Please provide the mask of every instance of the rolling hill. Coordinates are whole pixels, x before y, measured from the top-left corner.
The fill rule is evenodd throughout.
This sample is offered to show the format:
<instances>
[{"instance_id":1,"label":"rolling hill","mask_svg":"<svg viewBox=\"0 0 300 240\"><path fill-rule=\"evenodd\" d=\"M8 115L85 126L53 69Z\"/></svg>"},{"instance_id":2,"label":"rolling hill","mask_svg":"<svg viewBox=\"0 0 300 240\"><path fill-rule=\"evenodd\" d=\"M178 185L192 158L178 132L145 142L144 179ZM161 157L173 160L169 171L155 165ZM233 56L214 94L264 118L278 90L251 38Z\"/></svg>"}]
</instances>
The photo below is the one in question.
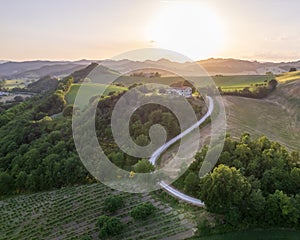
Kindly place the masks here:
<instances>
[{"instance_id":1,"label":"rolling hill","mask_svg":"<svg viewBox=\"0 0 300 240\"><path fill-rule=\"evenodd\" d=\"M227 114L227 132L236 137L239 137L241 133L248 132L254 136L265 135L272 140L277 141L291 150L299 150L300 134L300 79L299 72L289 73L281 75L277 78L281 83L273 93L268 97L264 99L253 99L238 97L227 96L223 97L226 108Z\"/></svg>"},{"instance_id":2,"label":"rolling hill","mask_svg":"<svg viewBox=\"0 0 300 240\"><path fill-rule=\"evenodd\" d=\"M147 69L145 68L159 69L165 67L178 70L186 75L192 76L195 71L195 65L190 62L181 63L177 62L173 62L167 59L162 59L155 61L151 60L141 61L134 61L126 59L122 60L87 60L74 61L36 61L14 62L0 62L0 77L5 79L20 78L39 78L46 75L56 76L56 77L68 75L72 72L78 70L84 66L87 66L93 62L100 64L120 73L124 74L133 69ZM233 59L226 59L212 58L206 60L196 61L211 75L263 75L267 72L272 72L275 74L280 74L289 71L290 68L294 67L300 70L300 61L276 63L270 62L262 63L262 62ZM162 70L158 72L163 76L173 76L174 74Z\"/></svg>"}]
</instances>

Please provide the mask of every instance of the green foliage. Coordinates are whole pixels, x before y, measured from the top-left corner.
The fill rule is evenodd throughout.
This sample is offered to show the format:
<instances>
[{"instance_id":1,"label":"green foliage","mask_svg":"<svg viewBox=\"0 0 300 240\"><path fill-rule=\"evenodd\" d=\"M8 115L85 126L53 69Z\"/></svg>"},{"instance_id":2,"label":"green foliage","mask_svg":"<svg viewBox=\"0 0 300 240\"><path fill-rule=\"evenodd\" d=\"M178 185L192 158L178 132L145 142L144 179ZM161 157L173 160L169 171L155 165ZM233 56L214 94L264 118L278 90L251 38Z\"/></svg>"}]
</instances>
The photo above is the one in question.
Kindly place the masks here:
<instances>
[{"instance_id":1,"label":"green foliage","mask_svg":"<svg viewBox=\"0 0 300 240\"><path fill-rule=\"evenodd\" d=\"M124 226L122 233L114 237L109 236L109 238L116 239L136 239L138 234L140 239L173 239L176 235L181 233L186 235L187 231L191 232L192 225L187 224L182 218L181 212L174 209L170 209L170 206L164 202L153 199L151 195L147 194L133 194L122 192L117 192L100 183L66 187L59 189L31 194L24 194L1 199L0 216L0 239L58 239L62 238L67 239L98 239L99 229L95 226L103 210L103 204L106 198L117 195L123 198L127 205L116 214ZM133 221L130 216L131 210L142 202L145 197L146 197L160 207L153 216L145 221ZM159 227L154 229L154 225Z\"/></svg>"},{"instance_id":2,"label":"green foliage","mask_svg":"<svg viewBox=\"0 0 300 240\"><path fill-rule=\"evenodd\" d=\"M100 94L98 93L103 90L106 89L104 93L102 94L105 96L112 92L121 92L127 89L124 87L112 85L108 86L104 84L86 83L87 82L80 84L72 84L70 88L65 97L68 104L72 104L74 103L78 92L80 87L80 89L82 98L78 100L86 101Z\"/></svg>"},{"instance_id":3,"label":"green foliage","mask_svg":"<svg viewBox=\"0 0 300 240\"><path fill-rule=\"evenodd\" d=\"M124 227L120 220L119 219L114 217L110 217L103 215L104 216L100 216L97 223L97 227L99 228L99 236L102 240L103 238L105 239L109 237L117 235L121 233Z\"/></svg>"},{"instance_id":4,"label":"green foliage","mask_svg":"<svg viewBox=\"0 0 300 240\"><path fill-rule=\"evenodd\" d=\"M200 198L205 202L208 209L213 212L220 213L229 213L231 209L236 208L242 207L244 201L249 194L251 190L251 185L245 177L234 167L230 167L221 164L217 168L216 167L212 173L201 179L200 186L201 190L200 194Z\"/></svg>"},{"instance_id":5,"label":"green foliage","mask_svg":"<svg viewBox=\"0 0 300 240\"><path fill-rule=\"evenodd\" d=\"M43 97L34 97L27 101L13 107L3 112L0 116L0 174L6 184L1 187L0 194L2 195L14 193L33 192L54 188L58 188L77 183L86 183L88 174L77 156L72 137L72 132L71 119L64 118L55 120L45 115L60 112L65 104L64 97L64 93L61 89ZM9 184L7 179L10 180Z\"/></svg>"},{"instance_id":6,"label":"green foliage","mask_svg":"<svg viewBox=\"0 0 300 240\"><path fill-rule=\"evenodd\" d=\"M139 160L137 164L134 167L134 171L138 173L147 173L151 172L155 170L155 167L146 159L141 159L143 160Z\"/></svg>"},{"instance_id":7,"label":"green foliage","mask_svg":"<svg viewBox=\"0 0 300 240\"><path fill-rule=\"evenodd\" d=\"M135 207L131 212L131 216L136 220L144 220L150 216L154 213L156 209L150 202L147 202Z\"/></svg>"},{"instance_id":8,"label":"green foliage","mask_svg":"<svg viewBox=\"0 0 300 240\"><path fill-rule=\"evenodd\" d=\"M267 211L266 212L266 221L267 219L269 225L274 226L293 226L297 224L298 223L299 215L299 209L297 209L291 197L290 197L286 194L283 193L283 191L276 190L274 194L270 194L268 197L266 207Z\"/></svg>"},{"instance_id":9,"label":"green foliage","mask_svg":"<svg viewBox=\"0 0 300 240\"><path fill-rule=\"evenodd\" d=\"M63 111L63 116L66 117L72 117L73 111L73 105L69 105L65 107Z\"/></svg>"},{"instance_id":10,"label":"green foliage","mask_svg":"<svg viewBox=\"0 0 300 240\"><path fill-rule=\"evenodd\" d=\"M268 82L268 86L271 90L275 90L278 84L277 80L273 79Z\"/></svg>"},{"instance_id":11,"label":"green foliage","mask_svg":"<svg viewBox=\"0 0 300 240\"><path fill-rule=\"evenodd\" d=\"M241 225L259 227L263 226L268 227L272 226L299 227L300 221L300 163L299 152L295 152L289 153L286 149L276 142L272 142L265 136L252 140L249 134L243 134L239 141L234 140L229 136L226 137L223 150L217 163L214 169L200 180L200 188L197 188L197 181L196 177L203 162L207 149L203 148L202 152L196 154L196 161L192 163L187 172L175 182L175 185L191 195L197 196L204 201L208 211L224 215L224 219L226 224L231 227L236 227Z\"/></svg>"},{"instance_id":12,"label":"green foliage","mask_svg":"<svg viewBox=\"0 0 300 240\"><path fill-rule=\"evenodd\" d=\"M116 212L116 211L124 206L124 202L122 197L118 196L113 196L109 198L106 198L104 202L104 206L103 210L107 212L113 213Z\"/></svg>"},{"instance_id":13,"label":"green foliage","mask_svg":"<svg viewBox=\"0 0 300 240\"><path fill-rule=\"evenodd\" d=\"M194 194L197 193L200 189L200 185L199 187L200 182L199 180L199 176L197 176L194 172L190 172L186 177L184 181L184 189L187 194L192 195L196 197L198 197Z\"/></svg>"},{"instance_id":14,"label":"green foliage","mask_svg":"<svg viewBox=\"0 0 300 240\"><path fill-rule=\"evenodd\" d=\"M221 94L226 95L240 96L244 97L253 98L258 98L258 99L267 97L269 94L275 90L278 84L277 80L273 79L266 83L265 82L258 84L256 84L250 88L250 87L246 86L248 87L239 88L225 89L225 90L220 87L219 90Z\"/></svg>"},{"instance_id":15,"label":"green foliage","mask_svg":"<svg viewBox=\"0 0 300 240\"><path fill-rule=\"evenodd\" d=\"M14 189L14 184L13 179L8 173L4 172L0 173L0 195L4 195L12 192L13 187Z\"/></svg>"}]
</instances>

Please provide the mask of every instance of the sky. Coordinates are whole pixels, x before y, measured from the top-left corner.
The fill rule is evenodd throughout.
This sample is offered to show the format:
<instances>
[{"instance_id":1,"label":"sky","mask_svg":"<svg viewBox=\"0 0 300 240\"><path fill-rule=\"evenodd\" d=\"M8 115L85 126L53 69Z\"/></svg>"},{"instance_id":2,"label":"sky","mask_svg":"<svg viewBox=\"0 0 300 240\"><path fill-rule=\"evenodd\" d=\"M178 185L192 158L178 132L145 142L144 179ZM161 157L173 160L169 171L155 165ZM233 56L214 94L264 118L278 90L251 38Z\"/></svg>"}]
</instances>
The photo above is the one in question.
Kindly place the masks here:
<instances>
[{"instance_id":1,"label":"sky","mask_svg":"<svg viewBox=\"0 0 300 240\"><path fill-rule=\"evenodd\" d=\"M195 60L211 58L234 58L264 61L289 61L300 60L300 13L300 0L255 0L249 1L241 0L125 0L27 0L0 0L0 59L21 61L41 59L58 60L107 59L124 52L136 49L152 47L170 49Z\"/></svg>"}]
</instances>

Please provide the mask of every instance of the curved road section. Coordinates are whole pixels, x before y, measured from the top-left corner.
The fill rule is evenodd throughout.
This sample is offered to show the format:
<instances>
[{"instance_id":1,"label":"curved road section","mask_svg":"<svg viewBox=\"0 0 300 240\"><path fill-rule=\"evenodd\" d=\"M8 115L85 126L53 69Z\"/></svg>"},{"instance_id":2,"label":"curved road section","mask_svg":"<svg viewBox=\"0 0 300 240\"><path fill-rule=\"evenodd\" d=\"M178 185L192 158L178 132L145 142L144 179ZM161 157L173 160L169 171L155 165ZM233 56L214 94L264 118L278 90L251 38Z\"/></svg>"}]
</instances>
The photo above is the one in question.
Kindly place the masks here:
<instances>
[{"instance_id":1,"label":"curved road section","mask_svg":"<svg viewBox=\"0 0 300 240\"><path fill-rule=\"evenodd\" d=\"M149 160L152 165L155 165L155 163L159 156L168 148L173 144L179 140L183 137L191 132L198 127L210 116L212 112L214 107L213 100L211 97L207 96L207 98L209 102L209 108L207 112L200 120L184 131L166 143L157 149L151 156Z\"/></svg>"},{"instance_id":2,"label":"curved road section","mask_svg":"<svg viewBox=\"0 0 300 240\"><path fill-rule=\"evenodd\" d=\"M156 150L151 156L149 160L152 165L155 165L155 163L159 156L169 147L183 137L191 132L196 128L200 126L211 114L213 110L214 106L213 100L211 97L207 96L207 98L209 102L209 107L207 112L200 120L184 131L163 145ZM164 189L172 195L188 203L198 206L204 207L206 205L201 200L188 196L168 185L163 181L161 181L160 184Z\"/></svg>"},{"instance_id":3,"label":"curved road section","mask_svg":"<svg viewBox=\"0 0 300 240\"><path fill-rule=\"evenodd\" d=\"M203 207L206 205L201 200L194 198L184 194L181 192L168 185L163 181L161 181L160 184L166 191L177 198L178 198L186 202L197 206Z\"/></svg>"}]
</instances>

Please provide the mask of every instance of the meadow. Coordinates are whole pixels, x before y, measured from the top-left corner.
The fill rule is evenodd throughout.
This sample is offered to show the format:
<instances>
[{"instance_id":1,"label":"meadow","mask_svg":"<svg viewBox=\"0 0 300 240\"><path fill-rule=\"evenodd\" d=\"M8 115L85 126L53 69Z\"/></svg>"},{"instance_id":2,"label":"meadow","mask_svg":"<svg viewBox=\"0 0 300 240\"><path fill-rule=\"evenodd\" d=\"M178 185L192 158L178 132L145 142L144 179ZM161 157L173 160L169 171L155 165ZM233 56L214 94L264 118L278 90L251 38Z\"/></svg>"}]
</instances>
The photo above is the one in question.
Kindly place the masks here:
<instances>
[{"instance_id":1,"label":"meadow","mask_svg":"<svg viewBox=\"0 0 300 240\"><path fill-rule=\"evenodd\" d=\"M262 99L254 99L232 96L223 96L227 114L227 132L234 136L239 137L242 132L247 132L254 136L265 135L272 140L277 141L291 150L295 150L299 149L300 133L300 97L299 93L300 79L299 71L294 73L287 73L279 76L277 79L280 83L276 90L266 98Z\"/></svg>"},{"instance_id":2,"label":"meadow","mask_svg":"<svg viewBox=\"0 0 300 240\"><path fill-rule=\"evenodd\" d=\"M276 76L276 80L279 82L283 82L282 83L291 81L298 80L300 79L300 71L296 71L294 72L290 72L282 74Z\"/></svg>"},{"instance_id":3,"label":"meadow","mask_svg":"<svg viewBox=\"0 0 300 240\"><path fill-rule=\"evenodd\" d=\"M65 97L68 104L73 104L75 101L79 88L82 87L81 90L83 94L83 98L87 99L91 97L99 94L99 91L102 91L107 87L107 88L104 93L104 95L108 95L111 92L118 91L122 91L127 89L128 88L112 85L108 87L106 86L108 85L102 84L90 83L87 83L83 84L73 84L68 92Z\"/></svg>"},{"instance_id":4,"label":"meadow","mask_svg":"<svg viewBox=\"0 0 300 240\"><path fill-rule=\"evenodd\" d=\"M195 77L186 77L186 79L195 82L200 83L200 86L206 86L210 84L212 79L217 87L221 87L226 90L239 90L248 87L253 88L257 84L264 84L273 78L273 75L244 75L226 76L220 75L222 76L215 76L209 77L205 76ZM127 86L131 85L135 83L159 83L169 85L176 82L182 81L185 79L179 76L169 77L158 77L148 78L142 77L120 76L116 81L116 83L121 83Z\"/></svg>"},{"instance_id":5,"label":"meadow","mask_svg":"<svg viewBox=\"0 0 300 240\"><path fill-rule=\"evenodd\" d=\"M25 84L26 80L22 79L12 79L10 80L5 80L5 83L3 87L7 89L20 88L24 88L25 86Z\"/></svg>"}]
</instances>

